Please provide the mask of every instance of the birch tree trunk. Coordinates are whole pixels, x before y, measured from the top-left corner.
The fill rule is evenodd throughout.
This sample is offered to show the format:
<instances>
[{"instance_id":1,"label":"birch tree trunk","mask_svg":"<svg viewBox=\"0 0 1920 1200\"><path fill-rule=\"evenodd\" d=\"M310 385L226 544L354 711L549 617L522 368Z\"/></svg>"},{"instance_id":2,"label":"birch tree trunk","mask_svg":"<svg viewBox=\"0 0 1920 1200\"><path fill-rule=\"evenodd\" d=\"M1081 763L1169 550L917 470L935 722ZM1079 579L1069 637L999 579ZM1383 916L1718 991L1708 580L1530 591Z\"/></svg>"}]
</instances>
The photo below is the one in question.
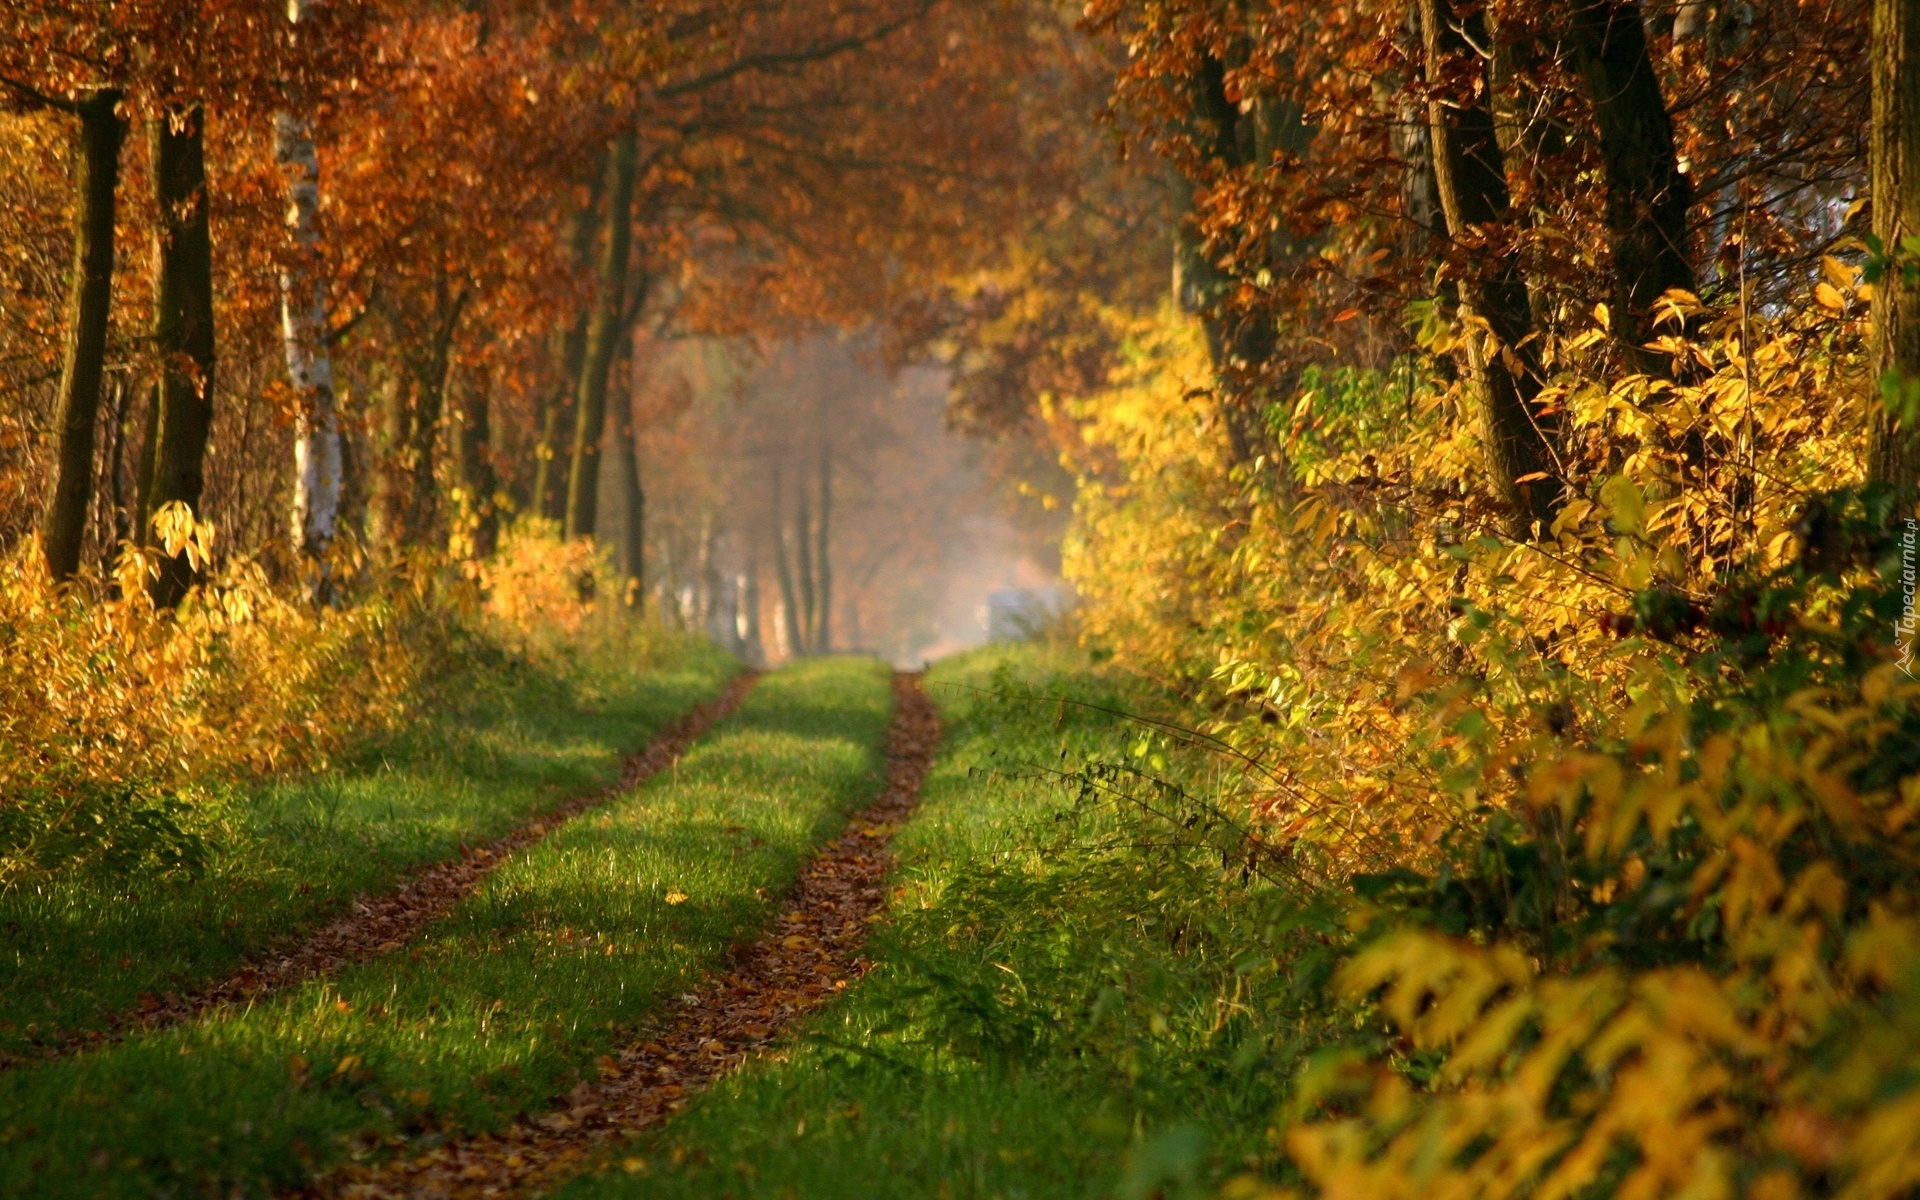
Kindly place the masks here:
<instances>
[{"instance_id":1,"label":"birch tree trunk","mask_svg":"<svg viewBox=\"0 0 1920 1200\"><path fill-rule=\"evenodd\" d=\"M1514 252L1495 241L1493 254L1482 258L1461 282L1461 315L1470 381L1480 413L1481 433L1490 488L1507 511L1510 535L1523 540L1531 537L1533 525L1551 523L1559 491L1553 445L1558 433L1531 404L1539 389L1539 373L1530 341L1532 317L1528 287ZM1465 101L1451 102L1436 94L1429 107L1434 171L1449 237L1456 243L1491 233L1496 237L1512 217L1502 155L1483 83ZM1477 10L1463 20L1455 16L1450 0L1419 0L1429 85L1441 90L1450 62L1462 55L1477 63L1480 55L1470 44L1486 45L1485 25ZM1485 64L1477 68L1485 80Z\"/></svg>"},{"instance_id":2,"label":"birch tree trunk","mask_svg":"<svg viewBox=\"0 0 1920 1200\"><path fill-rule=\"evenodd\" d=\"M114 261L113 247L119 152L125 128L115 109L123 96L117 89L97 89L72 109L79 117L75 178L78 199L67 321L68 334L59 391L59 456L54 492L43 527L42 548L53 579L70 580L79 567L92 495L96 433L109 323Z\"/></svg>"},{"instance_id":3,"label":"birch tree trunk","mask_svg":"<svg viewBox=\"0 0 1920 1200\"><path fill-rule=\"evenodd\" d=\"M1867 473L1872 481L1892 485L1911 496L1920 483L1920 413L1892 411L1920 385L1920 277L1908 272L1915 257L1902 242L1920 236L1920 0L1873 0L1871 46L1872 119L1870 157L1873 231L1894 261L1875 285L1871 313L1870 371L1887 402L1872 405Z\"/></svg>"},{"instance_id":4,"label":"birch tree trunk","mask_svg":"<svg viewBox=\"0 0 1920 1200\"><path fill-rule=\"evenodd\" d=\"M634 136L630 131L619 136L611 146L608 163L606 230L576 403L574 433L569 468L564 530L566 538L593 537L596 525L601 444L606 422L606 402L609 371L627 329L624 320L631 235L636 149Z\"/></svg>"},{"instance_id":5,"label":"birch tree trunk","mask_svg":"<svg viewBox=\"0 0 1920 1200\"><path fill-rule=\"evenodd\" d=\"M324 560L335 537L342 485L342 449L331 362L318 230L319 166L310 123L304 113L286 109L273 114L274 154L286 180L288 192L287 226L294 245L293 260L279 275L283 341L290 382L297 400L294 452L295 470L292 536L302 555L318 570L314 596L325 603L331 592ZM288 19L296 31L316 0L288 0Z\"/></svg>"},{"instance_id":6,"label":"birch tree trunk","mask_svg":"<svg viewBox=\"0 0 1920 1200\"><path fill-rule=\"evenodd\" d=\"M163 114L152 121L149 132L154 196L160 220L155 236L154 342L163 363L154 401L148 476L142 480L135 538L149 545L155 541L150 518L168 503L184 503L198 515L204 484L204 460L213 417L215 346L210 234L203 141L204 109L197 106L183 113ZM195 581L196 573L187 554L172 555L163 562L151 593L156 606L174 607Z\"/></svg>"}]
</instances>

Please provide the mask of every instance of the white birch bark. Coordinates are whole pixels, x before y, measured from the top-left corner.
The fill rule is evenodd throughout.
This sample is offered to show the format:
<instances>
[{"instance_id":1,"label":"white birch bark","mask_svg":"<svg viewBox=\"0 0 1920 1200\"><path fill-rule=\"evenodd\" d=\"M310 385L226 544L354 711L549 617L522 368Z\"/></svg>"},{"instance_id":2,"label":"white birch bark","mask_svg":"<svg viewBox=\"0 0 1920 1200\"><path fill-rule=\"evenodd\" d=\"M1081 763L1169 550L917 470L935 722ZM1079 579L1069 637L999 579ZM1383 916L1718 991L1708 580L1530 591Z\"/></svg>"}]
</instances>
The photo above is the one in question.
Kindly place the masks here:
<instances>
[{"instance_id":1,"label":"white birch bark","mask_svg":"<svg viewBox=\"0 0 1920 1200\"><path fill-rule=\"evenodd\" d=\"M274 154L288 185L287 225L297 252L294 265L279 274L284 345L290 380L299 403L294 450L296 472L291 534L305 556L320 560L333 541L341 493L342 453L327 332L325 297L319 265L319 166L310 123L303 113L283 110L274 114ZM297 26L316 0L288 0L289 23Z\"/></svg>"}]
</instances>

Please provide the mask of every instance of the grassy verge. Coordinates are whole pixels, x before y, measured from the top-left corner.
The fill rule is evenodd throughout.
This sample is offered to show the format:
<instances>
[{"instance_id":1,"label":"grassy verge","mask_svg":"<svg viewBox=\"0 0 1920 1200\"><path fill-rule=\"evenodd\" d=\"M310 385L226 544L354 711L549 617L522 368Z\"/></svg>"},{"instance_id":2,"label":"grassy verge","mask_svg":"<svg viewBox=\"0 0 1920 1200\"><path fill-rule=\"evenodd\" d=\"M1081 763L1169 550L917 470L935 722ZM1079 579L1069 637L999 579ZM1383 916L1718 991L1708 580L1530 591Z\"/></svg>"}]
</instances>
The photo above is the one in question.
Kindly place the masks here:
<instances>
[{"instance_id":1,"label":"grassy verge","mask_svg":"<svg viewBox=\"0 0 1920 1200\"><path fill-rule=\"evenodd\" d=\"M886 670L870 661L811 662L770 677L679 764L633 795L568 826L498 874L417 945L241 1015L197 1024L0 1078L0 1194L44 1196L261 1195L351 1154L379 1153L384 1146L430 1144L448 1131L495 1128L515 1113L573 1087L602 1055L737 939L770 915L804 859L878 784L889 701Z\"/></svg>"},{"instance_id":2,"label":"grassy verge","mask_svg":"<svg viewBox=\"0 0 1920 1200\"><path fill-rule=\"evenodd\" d=\"M104 1024L146 995L182 990L223 976L276 939L311 926L358 893L382 889L411 869L450 857L462 846L502 834L526 818L614 778L621 753L641 746L670 721L720 689L734 665L703 644L686 642L655 650L651 662L587 661L564 673L523 663L478 664L440 685L448 702L430 717L322 777L231 792L225 799L219 856L199 879L77 877L0 894L0 1052L24 1053Z\"/></svg>"},{"instance_id":3,"label":"grassy verge","mask_svg":"<svg viewBox=\"0 0 1920 1200\"><path fill-rule=\"evenodd\" d=\"M1090 673L1076 660L1014 650L984 652L936 667L928 686L944 710L948 741L916 817L897 839L902 861L893 920L876 935L876 969L780 1054L723 1082L655 1138L561 1193L570 1200L622 1197L1090 1197L1209 1194L1219 1181L1250 1164L1272 1165L1270 1127L1298 1063L1334 1031L1314 1000L1317 960L1294 953L1300 913L1278 895L1223 879L1218 857L1140 846L1159 837L1128 807L1081 799L1054 771L1128 762L1168 778L1208 770L1106 714L1070 703L1005 700L1004 694L1043 694L1115 708L1139 708L1149 699Z\"/></svg>"}]
</instances>

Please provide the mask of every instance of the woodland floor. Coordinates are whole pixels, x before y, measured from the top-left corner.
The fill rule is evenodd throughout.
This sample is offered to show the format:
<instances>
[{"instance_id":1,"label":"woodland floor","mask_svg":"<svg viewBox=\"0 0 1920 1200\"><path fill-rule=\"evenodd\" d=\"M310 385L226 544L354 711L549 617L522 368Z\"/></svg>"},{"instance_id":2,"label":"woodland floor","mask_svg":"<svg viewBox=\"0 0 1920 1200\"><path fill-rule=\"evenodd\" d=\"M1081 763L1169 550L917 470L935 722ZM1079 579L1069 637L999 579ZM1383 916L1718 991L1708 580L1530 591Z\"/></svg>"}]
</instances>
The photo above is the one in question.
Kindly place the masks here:
<instances>
[{"instance_id":1,"label":"woodland floor","mask_svg":"<svg viewBox=\"0 0 1920 1200\"><path fill-rule=\"evenodd\" d=\"M574 774L486 794L500 756L469 756L380 807L353 809L362 848L384 845L380 828L452 809L444 793L470 794L440 835L358 869L344 850L316 866L278 864L250 889L217 874L188 885L234 898L42 896L7 913L17 971L0 978L8 1057L0 1075L0 1194L25 1196L644 1197L1179 1195L1253 1160L1274 1104L1245 1048L1205 1054L1121 1032L1146 1010L1109 992L1151 978L1149 1005L1202 1004L1216 980L1187 978L1114 889L1138 887L1059 847L1069 792L1034 765L1106 746L1116 734L1094 707L1031 702L1034 695L1115 701L1084 667L1016 649L975 654L914 677L859 659L810 660L760 678L701 661L606 704L628 725L620 737L578 714L548 712L543 734L521 733L523 757L590 742ZM371 781L346 774L333 786L349 796L410 769L387 760ZM335 812L289 833L295 843L342 819ZM83 966L49 965L64 949Z\"/></svg>"}]
</instances>

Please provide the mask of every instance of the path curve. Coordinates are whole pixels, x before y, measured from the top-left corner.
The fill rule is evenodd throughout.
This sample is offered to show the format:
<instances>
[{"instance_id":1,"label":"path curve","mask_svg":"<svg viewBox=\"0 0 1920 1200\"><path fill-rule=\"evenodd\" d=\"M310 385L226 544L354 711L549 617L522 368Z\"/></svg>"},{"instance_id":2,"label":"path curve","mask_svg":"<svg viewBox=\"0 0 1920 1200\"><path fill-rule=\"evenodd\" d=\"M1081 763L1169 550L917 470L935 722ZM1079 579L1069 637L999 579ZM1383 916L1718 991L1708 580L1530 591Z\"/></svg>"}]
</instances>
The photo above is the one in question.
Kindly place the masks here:
<instances>
[{"instance_id":1,"label":"path curve","mask_svg":"<svg viewBox=\"0 0 1920 1200\"><path fill-rule=\"evenodd\" d=\"M412 874L383 894L354 897L348 911L287 948L273 950L222 979L195 991L150 998L138 1008L118 1015L107 1029L76 1034L63 1046L23 1057L0 1054L0 1069L52 1060L121 1041L138 1034L185 1023L215 1009L255 1003L275 993L399 949L465 897L517 852L537 843L561 825L628 792L654 774L673 765L712 724L737 709L759 679L757 672L745 671L734 678L724 692L674 721L642 749L626 756L618 781L534 816L502 836Z\"/></svg>"},{"instance_id":2,"label":"path curve","mask_svg":"<svg viewBox=\"0 0 1920 1200\"><path fill-rule=\"evenodd\" d=\"M735 955L731 966L676 1005L644 1040L600 1061L599 1080L582 1084L547 1113L524 1119L503 1132L455 1140L416 1157L341 1168L292 1195L311 1200L479 1199L545 1191L589 1165L617 1141L648 1129L683 1108L691 1097L775 1041L800 1017L835 996L872 965L860 956L868 925L885 914L890 839L911 811L939 745L939 720L915 673L894 675L895 710L888 736L886 784L878 800L852 817L845 832L806 867L773 930Z\"/></svg>"}]
</instances>

